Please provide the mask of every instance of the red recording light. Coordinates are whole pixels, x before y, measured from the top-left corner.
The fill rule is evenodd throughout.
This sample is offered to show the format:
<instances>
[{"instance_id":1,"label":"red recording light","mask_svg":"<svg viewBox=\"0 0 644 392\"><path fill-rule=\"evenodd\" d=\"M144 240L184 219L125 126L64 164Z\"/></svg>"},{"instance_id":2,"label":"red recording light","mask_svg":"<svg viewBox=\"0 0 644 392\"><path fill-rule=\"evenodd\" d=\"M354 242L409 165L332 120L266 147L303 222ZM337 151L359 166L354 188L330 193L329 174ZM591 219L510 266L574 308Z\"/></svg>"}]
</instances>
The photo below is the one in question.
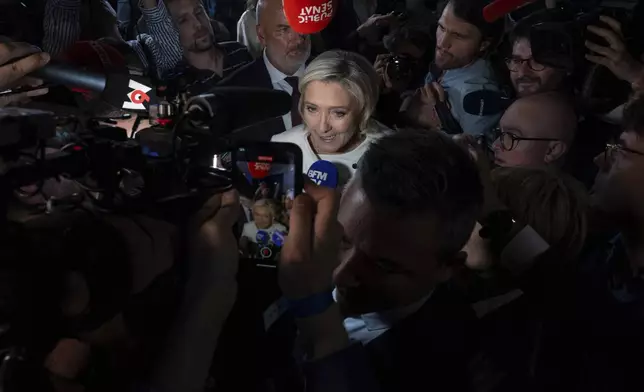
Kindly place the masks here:
<instances>
[{"instance_id":1,"label":"red recording light","mask_svg":"<svg viewBox=\"0 0 644 392\"><path fill-rule=\"evenodd\" d=\"M75 151L82 151L83 149L83 147L78 145L76 145L72 147L72 150Z\"/></svg>"},{"instance_id":2,"label":"red recording light","mask_svg":"<svg viewBox=\"0 0 644 392\"><path fill-rule=\"evenodd\" d=\"M172 123L172 119L163 119L159 118L161 119L157 119L158 124L162 126L165 126Z\"/></svg>"},{"instance_id":3,"label":"red recording light","mask_svg":"<svg viewBox=\"0 0 644 392\"><path fill-rule=\"evenodd\" d=\"M267 156L258 156L258 160L260 161L264 161L271 162L273 161L273 157Z\"/></svg>"}]
</instances>

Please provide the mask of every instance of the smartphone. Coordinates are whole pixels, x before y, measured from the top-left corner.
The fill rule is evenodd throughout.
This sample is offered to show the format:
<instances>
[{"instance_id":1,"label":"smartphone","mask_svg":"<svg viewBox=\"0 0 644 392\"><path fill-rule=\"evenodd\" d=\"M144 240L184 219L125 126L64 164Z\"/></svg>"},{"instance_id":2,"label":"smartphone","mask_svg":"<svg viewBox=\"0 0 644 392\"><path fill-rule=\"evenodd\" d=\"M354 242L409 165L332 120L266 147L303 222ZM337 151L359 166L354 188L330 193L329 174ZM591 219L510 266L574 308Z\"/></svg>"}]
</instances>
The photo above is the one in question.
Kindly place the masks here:
<instances>
[{"instance_id":1,"label":"smartphone","mask_svg":"<svg viewBox=\"0 0 644 392\"><path fill-rule=\"evenodd\" d=\"M289 215L295 197L301 193L303 185L302 152L297 145L289 143L266 143L245 144L233 150L232 157L232 168L235 178L243 178L247 186L238 188L244 215L239 237L239 249L243 259L250 259L259 267L275 268L283 245L289 230Z\"/></svg>"}]
</instances>

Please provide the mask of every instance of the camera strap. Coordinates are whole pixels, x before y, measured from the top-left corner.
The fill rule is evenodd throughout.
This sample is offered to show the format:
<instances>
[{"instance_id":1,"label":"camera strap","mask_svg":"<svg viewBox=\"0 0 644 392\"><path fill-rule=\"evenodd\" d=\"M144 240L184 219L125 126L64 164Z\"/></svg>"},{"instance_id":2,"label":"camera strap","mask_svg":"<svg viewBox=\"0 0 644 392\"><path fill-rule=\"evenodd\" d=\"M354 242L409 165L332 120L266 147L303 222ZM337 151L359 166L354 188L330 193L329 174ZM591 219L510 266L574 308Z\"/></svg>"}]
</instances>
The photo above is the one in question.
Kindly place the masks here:
<instances>
[{"instance_id":1,"label":"camera strap","mask_svg":"<svg viewBox=\"0 0 644 392\"><path fill-rule=\"evenodd\" d=\"M441 123L441 129L448 134L459 134L463 133L462 127L460 125L452 115L447 102L448 96L444 102L435 102L435 110L438 117ZM437 82L441 80L443 72L432 62L430 65L430 73L432 76L432 80Z\"/></svg>"}]
</instances>

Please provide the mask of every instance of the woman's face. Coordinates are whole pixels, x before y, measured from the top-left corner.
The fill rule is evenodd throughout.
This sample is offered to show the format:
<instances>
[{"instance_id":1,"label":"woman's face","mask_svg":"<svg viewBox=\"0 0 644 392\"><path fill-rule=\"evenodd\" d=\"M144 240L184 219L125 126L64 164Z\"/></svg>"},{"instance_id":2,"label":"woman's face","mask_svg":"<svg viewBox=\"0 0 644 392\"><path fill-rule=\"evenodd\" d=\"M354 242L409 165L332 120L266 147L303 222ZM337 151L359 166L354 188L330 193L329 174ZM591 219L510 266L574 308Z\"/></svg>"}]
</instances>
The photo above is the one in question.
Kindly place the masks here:
<instances>
[{"instance_id":1,"label":"woman's face","mask_svg":"<svg viewBox=\"0 0 644 392\"><path fill-rule=\"evenodd\" d=\"M304 100L302 117L310 134L311 142L316 153L329 154L343 152L358 130L357 124L358 110L353 99L340 83L334 82L328 82L314 81L309 84L303 93Z\"/></svg>"}]
</instances>

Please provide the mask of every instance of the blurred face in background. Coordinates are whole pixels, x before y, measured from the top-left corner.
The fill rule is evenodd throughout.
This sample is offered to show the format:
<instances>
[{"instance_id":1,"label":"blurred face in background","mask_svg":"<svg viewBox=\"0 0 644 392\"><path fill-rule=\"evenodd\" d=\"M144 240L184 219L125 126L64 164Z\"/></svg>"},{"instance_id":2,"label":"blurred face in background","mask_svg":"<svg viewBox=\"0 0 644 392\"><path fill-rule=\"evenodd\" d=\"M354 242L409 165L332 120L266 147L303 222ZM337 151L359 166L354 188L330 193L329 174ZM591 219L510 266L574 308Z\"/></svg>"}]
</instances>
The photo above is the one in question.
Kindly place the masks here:
<instances>
[{"instance_id":1,"label":"blurred face in background","mask_svg":"<svg viewBox=\"0 0 644 392\"><path fill-rule=\"evenodd\" d=\"M533 59L530 41L526 38L520 38L515 41L513 47L512 56L507 59L506 63L510 72L512 83L516 92L519 97L523 97L529 95L558 89L561 85L566 75L566 71L564 70L551 67L538 63Z\"/></svg>"},{"instance_id":2,"label":"blurred face in background","mask_svg":"<svg viewBox=\"0 0 644 392\"><path fill-rule=\"evenodd\" d=\"M296 32L289 25L287 20L280 0L265 0L261 5L257 28L257 34L261 43L266 49L266 54L272 65L283 73L288 75L292 75L306 62L310 55L311 47L310 37Z\"/></svg>"},{"instance_id":3,"label":"blurred face in background","mask_svg":"<svg viewBox=\"0 0 644 392\"><path fill-rule=\"evenodd\" d=\"M200 0L173 0L167 2L172 18L179 31L180 41L184 51L196 53L204 52L210 50L215 43L214 34L210 20Z\"/></svg>"},{"instance_id":4,"label":"blurred face in background","mask_svg":"<svg viewBox=\"0 0 644 392\"><path fill-rule=\"evenodd\" d=\"M358 131L357 123L358 119L358 108L351 96L339 82L331 82L313 81L307 85L303 94L302 118L310 135L309 140L316 153L327 154L341 153L349 150L356 139Z\"/></svg>"},{"instance_id":5,"label":"blurred face in background","mask_svg":"<svg viewBox=\"0 0 644 392\"><path fill-rule=\"evenodd\" d=\"M460 68L467 66L477 59L480 55L489 45L488 41L484 41L481 33L477 27L457 17L453 12L451 3L445 7L438 24L436 35L437 44L436 42L435 63L440 69L445 70Z\"/></svg>"},{"instance_id":6,"label":"blurred face in background","mask_svg":"<svg viewBox=\"0 0 644 392\"><path fill-rule=\"evenodd\" d=\"M273 214L270 207L266 206L257 206L253 208L253 218L256 225L259 229L267 229L271 227L273 223Z\"/></svg>"},{"instance_id":7,"label":"blurred face in background","mask_svg":"<svg viewBox=\"0 0 644 392\"><path fill-rule=\"evenodd\" d=\"M644 198L644 183L642 176L644 169L644 142L643 137L634 132L628 131L621 134L619 140L604 152L595 157L595 162L599 169L591 195L593 204L602 211L609 213L617 219L632 219L634 214L640 219L644 217L644 207L641 202Z\"/></svg>"}]
</instances>

